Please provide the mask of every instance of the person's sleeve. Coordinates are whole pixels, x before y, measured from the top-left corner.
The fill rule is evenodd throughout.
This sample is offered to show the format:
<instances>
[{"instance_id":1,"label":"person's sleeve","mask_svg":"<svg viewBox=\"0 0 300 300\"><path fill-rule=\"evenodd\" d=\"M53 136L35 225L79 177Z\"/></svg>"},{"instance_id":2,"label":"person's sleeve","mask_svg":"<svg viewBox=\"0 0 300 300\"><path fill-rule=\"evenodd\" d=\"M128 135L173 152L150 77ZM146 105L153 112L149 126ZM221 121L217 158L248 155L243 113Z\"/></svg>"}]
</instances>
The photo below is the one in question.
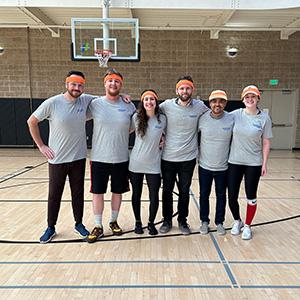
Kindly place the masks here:
<instances>
[{"instance_id":1,"label":"person's sleeve","mask_svg":"<svg viewBox=\"0 0 300 300\"><path fill-rule=\"evenodd\" d=\"M33 114L39 121L43 121L45 119L51 120L51 106L52 102L47 99L33 112Z\"/></svg>"},{"instance_id":2,"label":"person's sleeve","mask_svg":"<svg viewBox=\"0 0 300 300\"><path fill-rule=\"evenodd\" d=\"M263 138L265 138L269 139L273 137L272 130L272 122L269 116L270 115L266 115L266 121L264 127Z\"/></svg>"}]
</instances>

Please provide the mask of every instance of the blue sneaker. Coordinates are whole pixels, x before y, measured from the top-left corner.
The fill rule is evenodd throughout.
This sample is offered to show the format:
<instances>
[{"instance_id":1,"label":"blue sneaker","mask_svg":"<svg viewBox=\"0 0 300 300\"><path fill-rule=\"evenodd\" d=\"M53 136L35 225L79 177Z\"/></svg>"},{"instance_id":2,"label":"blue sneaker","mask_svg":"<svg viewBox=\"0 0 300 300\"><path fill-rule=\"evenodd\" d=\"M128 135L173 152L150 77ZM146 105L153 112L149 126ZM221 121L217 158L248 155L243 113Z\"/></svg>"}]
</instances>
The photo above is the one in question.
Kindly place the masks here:
<instances>
[{"instance_id":1,"label":"blue sneaker","mask_svg":"<svg viewBox=\"0 0 300 300\"><path fill-rule=\"evenodd\" d=\"M90 234L89 232L82 223L77 224L79 225L75 225L74 230L77 233L83 238L85 238Z\"/></svg>"},{"instance_id":2,"label":"blue sneaker","mask_svg":"<svg viewBox=\"0 0 300 300\"><path fill-rule=\"evenodd\" d=\"M50 242L55 235L56 235L55 228L53 227L48 227L45 231L43 235L40 238L40 243L44 244Z\"/></svg>"}]
</instances>

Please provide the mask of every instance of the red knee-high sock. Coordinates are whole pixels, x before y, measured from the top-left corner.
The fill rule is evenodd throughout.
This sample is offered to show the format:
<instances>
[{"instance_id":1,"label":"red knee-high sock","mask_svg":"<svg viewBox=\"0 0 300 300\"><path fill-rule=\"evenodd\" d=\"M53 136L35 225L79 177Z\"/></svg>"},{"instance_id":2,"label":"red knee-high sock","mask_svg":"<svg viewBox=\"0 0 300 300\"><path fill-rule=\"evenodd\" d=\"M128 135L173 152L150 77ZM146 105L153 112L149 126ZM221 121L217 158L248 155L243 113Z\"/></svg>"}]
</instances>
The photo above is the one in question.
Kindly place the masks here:
<instances>
[{"instance_id":1,"label":"red knee-high sock","mask_svg":"<svg viewBox=\"0 0 300 300\"><path fill-rule=\"evenodd\" d=\"M247 225L251 225L253 219L255 215L257 207L257 206L256 202L255 204L249 204L248 202L247 206L246 217L245 224Z\"/></svg>"}]
</instances>

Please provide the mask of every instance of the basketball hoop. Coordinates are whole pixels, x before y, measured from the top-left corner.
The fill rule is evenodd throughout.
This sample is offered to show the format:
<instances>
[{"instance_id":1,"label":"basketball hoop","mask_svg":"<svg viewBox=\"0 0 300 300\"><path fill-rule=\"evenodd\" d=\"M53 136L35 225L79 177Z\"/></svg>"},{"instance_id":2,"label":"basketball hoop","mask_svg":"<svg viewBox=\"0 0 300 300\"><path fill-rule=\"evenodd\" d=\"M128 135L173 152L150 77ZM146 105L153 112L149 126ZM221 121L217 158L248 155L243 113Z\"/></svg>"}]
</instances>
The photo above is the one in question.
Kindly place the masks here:
<instances>
[{"instance_id":1,"label":"basketball hoop","mask_svg":"<svg viewBox=\"0 0 300 300\"><path fill-rule=\"evenodd\" d=\"M99 62L99 66L102 67L107 67L108 61L109 59L112 55L112 51L110 50L102 50L96 49L94 53L97 58Z\"/></svg>"}]
</instances>

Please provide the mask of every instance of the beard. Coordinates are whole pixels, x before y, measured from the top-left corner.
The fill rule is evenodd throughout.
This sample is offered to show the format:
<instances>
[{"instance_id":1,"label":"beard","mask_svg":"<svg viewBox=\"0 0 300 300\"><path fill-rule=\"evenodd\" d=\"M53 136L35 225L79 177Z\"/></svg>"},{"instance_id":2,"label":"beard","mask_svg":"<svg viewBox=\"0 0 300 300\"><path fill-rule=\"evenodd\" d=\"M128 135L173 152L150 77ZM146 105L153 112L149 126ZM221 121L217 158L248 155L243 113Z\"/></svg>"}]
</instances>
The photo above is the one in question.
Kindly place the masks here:
<instances>
[{"instance_id":1,"label":"beard","mask_svg":"<svg viewBox=\"0 0 300 300\"><path fill-rule=\"evenodd\" d=\"M109 90L108 89L107 94L114 97L115 96L119 95L119 90L112 90L114 91Z\"/></svg>"},{"instance_id":2,"label":"beard","mask_svg":"<svg viewBox=\"0 0 300 300\"><path fill-rule=\"evenodd\" d=\"M67 89L67 91L73 98L77 98L81 96L82 92L78 90L71 89Z\"/></svg>"},{"instance_id":3,"label":"beard","mask_svg":"<svg viewBox=\"0 0 300 300\"><path fill-rule=\"evenodd\" d=\"M191 98L192 94L190 94L184 93L186 94L178 95L179 99L183 102L188 102Z\"/></svg>"},{"instance_id":4,"label":"beard","mask_svg":"<svg viewBox=\"0 0 300 300\"><path fill-rule=\"evenodd\" d=\"M107 88L106 91L106 93L110 96L114 97L119 95L120 91L120 88Z\"/></svg>"}]
</instances>

